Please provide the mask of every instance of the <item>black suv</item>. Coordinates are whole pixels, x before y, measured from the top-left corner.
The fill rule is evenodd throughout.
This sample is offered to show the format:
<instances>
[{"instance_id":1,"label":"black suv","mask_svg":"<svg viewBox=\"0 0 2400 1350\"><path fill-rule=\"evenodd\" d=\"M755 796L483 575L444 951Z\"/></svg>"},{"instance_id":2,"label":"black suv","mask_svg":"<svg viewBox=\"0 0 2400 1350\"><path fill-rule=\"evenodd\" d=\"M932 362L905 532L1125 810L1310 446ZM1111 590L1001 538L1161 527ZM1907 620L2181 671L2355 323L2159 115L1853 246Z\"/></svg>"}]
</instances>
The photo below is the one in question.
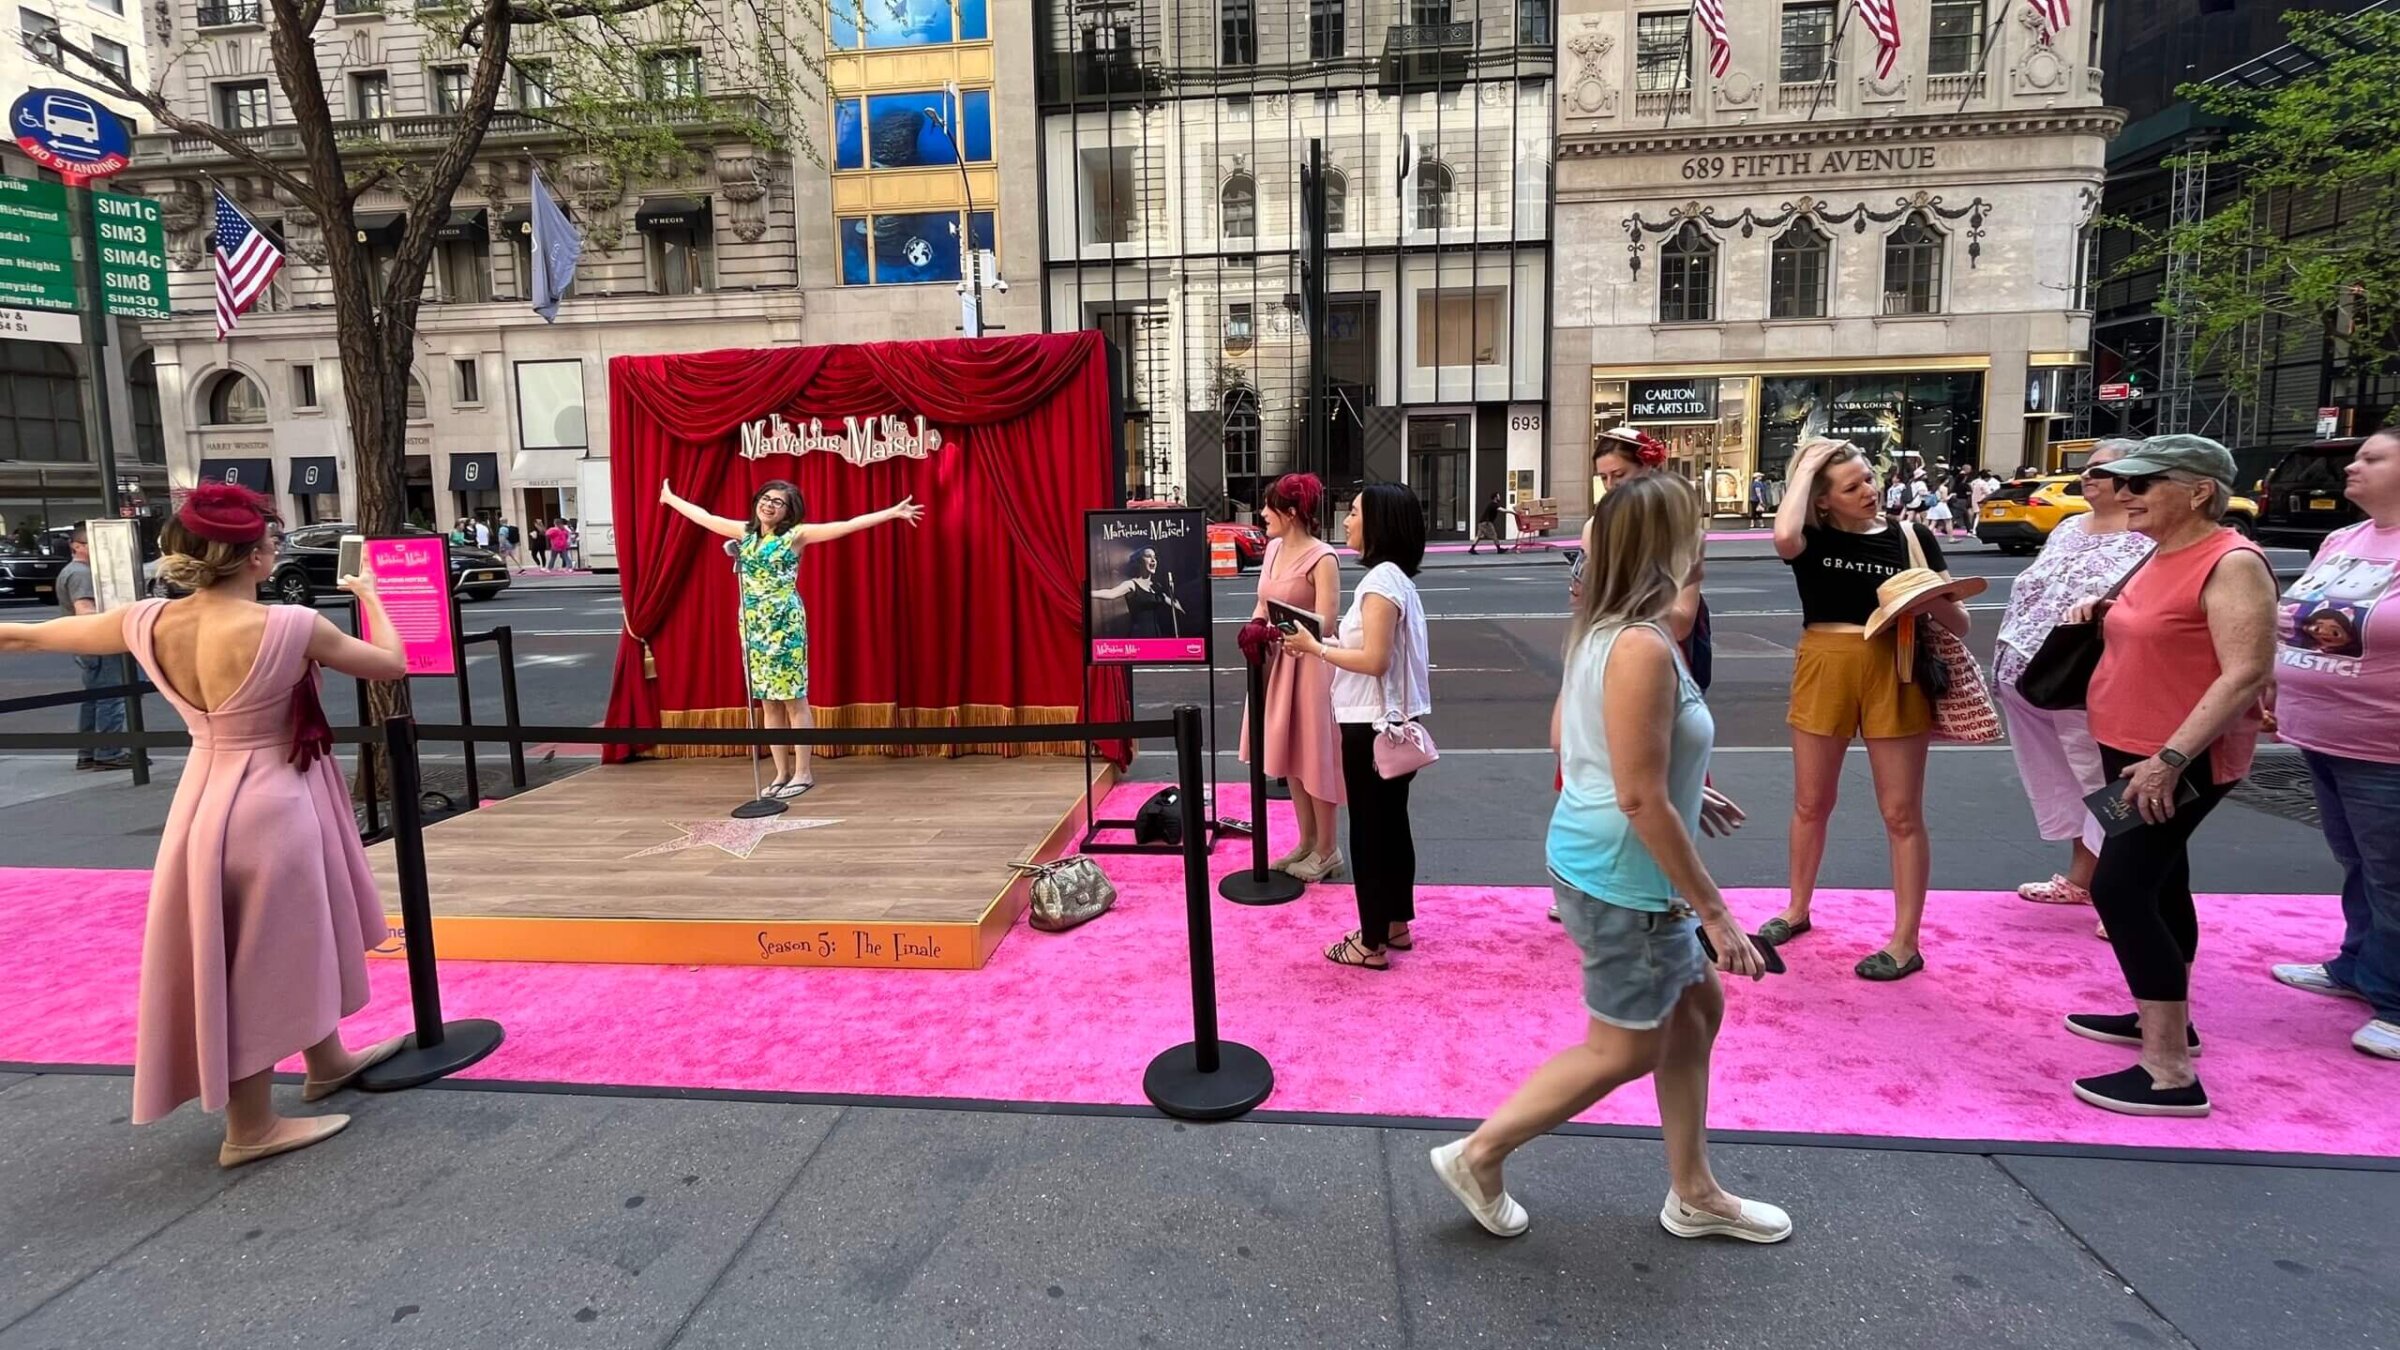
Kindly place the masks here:
<instances>
[{"instance_id":1,"label":"black suv","mask_svg":"<svg viewBox=\"0 0 2400 1350\"><path fill-rule=\"evenodd\" d=\"M0 537L0 596L55 603L56 578L69 560L69 529L53 529L36 534L30 547L14 539Z\"/></svg>"},{"instance_id":2,"label":"black suv","mask_svg":"<svg viewBox=\"0 0 2400 1350\"><path fill-rule=\"evenodd\" d=\"M2282 456L2260 482L2258 537L2276 542L2313 547L2327 535L2364 518L2364 512L2345 496L2346 470L2364 438L2345 438L2306 444Z\"/></svg>"},{"instance_id":3,"label":"black suv","mask_svg":"<svg viewBox=\"0 0 2400 1350\"><path fill-rule=\"evenodd\" d=\"M309 605L322 596L338 594L336 572L341 537L354 531L345 523L308 525L288 532L274 573L261 592L283 603ZM505 560L496 552L476 546L451 543L448 550L452 592L467 600L489 600L507 589L512 580ZM431 538L434 532L410 526L400 533Z\"/></svg>"}]
</instances>

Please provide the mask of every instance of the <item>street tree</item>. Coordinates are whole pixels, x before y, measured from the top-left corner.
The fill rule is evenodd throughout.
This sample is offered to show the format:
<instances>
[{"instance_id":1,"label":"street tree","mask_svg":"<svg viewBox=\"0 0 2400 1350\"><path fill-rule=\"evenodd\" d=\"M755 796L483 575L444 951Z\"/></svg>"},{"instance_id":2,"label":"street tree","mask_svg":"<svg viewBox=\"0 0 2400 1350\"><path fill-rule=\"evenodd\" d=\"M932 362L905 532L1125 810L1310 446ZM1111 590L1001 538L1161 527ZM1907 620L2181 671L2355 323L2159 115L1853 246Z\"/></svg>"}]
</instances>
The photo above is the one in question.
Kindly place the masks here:
<instances>
[{"instance_id":1,"label":"street tree","mask_svg":"<svg viewBox=\"0 0 2400 1350\"><path fill-rule=\"evenodd\" d=\"M2218 373L2237 393L2256 394L2262 371L2239 357L2242 337L2256 325L2327 347L2349 376L2362 379L2391 371L2400 355L2400 12L2343 14L2296 11L2285 15L2291 43L2311 58L2311 69L2269 89L2217 82L2187 84L2178 92L2227 126L2223 143L2206 151L2211 181L2232 184L2201 219L2136 232L2140 243L2122 267L2131 273L2179 259L2184 287L2160 300L2161 314L2191 326L2195 368Z\"/></svg>"}]
</instances>

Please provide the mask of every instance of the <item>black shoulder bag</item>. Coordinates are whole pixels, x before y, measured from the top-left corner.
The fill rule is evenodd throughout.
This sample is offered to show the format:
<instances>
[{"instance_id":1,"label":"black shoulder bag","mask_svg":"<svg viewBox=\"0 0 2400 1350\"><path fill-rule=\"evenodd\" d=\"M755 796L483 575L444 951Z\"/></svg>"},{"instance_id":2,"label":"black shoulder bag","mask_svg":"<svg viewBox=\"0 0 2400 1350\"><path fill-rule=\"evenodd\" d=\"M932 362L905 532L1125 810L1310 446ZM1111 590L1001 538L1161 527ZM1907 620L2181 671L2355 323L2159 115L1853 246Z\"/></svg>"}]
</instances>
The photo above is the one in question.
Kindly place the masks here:
<instances>
[{"instance_id":1,"label":"black shoulder bag","mask_svg":"<svg viewBox=\"0 0 2400 1350\"><path fill-rule=\"evenodd\" d=\"M2048 711L2080 710L2086 706L2088 688L2100 662L2104 648L2103 625L2105 610L2148 561L2147 555L2105 593L2092 621L2055 625L2017 678L2017 691L2031 706Z\"/></svg>"}]
</instances>

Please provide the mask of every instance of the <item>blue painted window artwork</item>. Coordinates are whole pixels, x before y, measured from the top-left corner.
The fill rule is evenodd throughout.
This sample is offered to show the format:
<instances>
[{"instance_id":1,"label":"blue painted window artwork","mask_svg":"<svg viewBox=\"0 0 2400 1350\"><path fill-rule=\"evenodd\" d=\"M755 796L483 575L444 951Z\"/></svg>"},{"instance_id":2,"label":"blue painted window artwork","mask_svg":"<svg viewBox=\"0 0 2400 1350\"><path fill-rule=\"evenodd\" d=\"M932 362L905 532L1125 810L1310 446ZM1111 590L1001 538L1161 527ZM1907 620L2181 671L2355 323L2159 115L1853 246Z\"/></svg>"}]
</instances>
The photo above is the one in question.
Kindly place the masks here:
<instances>
[{"instance_id":1,"label":"blue painted window artwork","mask_svg":"<svg viewBox=\"0 0 2400 1350\"><path fill-rule=\"evenodd\" d=\"M996 245L994 237L993 215L986 210L972 213L971 224L973 247L978 251L996 251Z\"/></svg>"},{"instance_id":2,"label":"blue painted window artwork","mask_svg":"<svg viewBox=\"0 0 2400 1350\"><path fill-rule=\"evenodd\" d=\"M946 44L956 40L980 41L989 38L988 0L833 0L829 39L836 49L893 48Z\"/></svg>"},{"instance_id":3,"label":"blue painted window artwork","mask_svg":"<svg viewBox=\"0 0 2400 1350\"><path fill-rule=\"evenodd\" d=\"M864 137L860 102L856 98L838 101L835 108L835 122L836 170L852 170L864 168Z\"/></svg>"},{"instance_id":4,"label":"blue painted window artwork","mask_svg":"<svg viewBox=\"0 0 2400 1350\"><path fill-rule=\"evenodd\" d=\"M838 223L841 253L841 284L846 285L871 285L869 221L865 218L842 218Z\"/></svg>"},{"instance_id":5,"label":"blue painted window artwork","mask_svg":"<svg viewBox=\"0 0 2400 1350\"><path fill-rule=\"evenodd\" d=\"M962 94L964 131L962 137L967 160L972 163L992 162L992 96L989 90L971 90Z\"/></svg>"},{"instance_id":6,"label":"blue painted window artwork","mask_svg":"<svg viewBox=\"0 0 2400 1350\"><path fill-rule=\"evenodd\" d=\"M961 279L959 240L957 236L958 213L950 211L879 215L873 220L873 245L876 285L955 282Z\"/></svg>"},{"instance_id":7,"label":"blue painted window artwork","mask_svg":"<svg viewBox=\"0 0 2400 1350\"><path fill-rule=\"evenodd\" d=\"M970 163L991 161L990 93L979 90L962 95L966 116L961 127L953 101L943 91L926 91L872 96L865 100L865 166L876 169L948 166L958 163L951 136L958 135ZM941 124L950 122L949 132Z\"/></svg>"}]
</instances>

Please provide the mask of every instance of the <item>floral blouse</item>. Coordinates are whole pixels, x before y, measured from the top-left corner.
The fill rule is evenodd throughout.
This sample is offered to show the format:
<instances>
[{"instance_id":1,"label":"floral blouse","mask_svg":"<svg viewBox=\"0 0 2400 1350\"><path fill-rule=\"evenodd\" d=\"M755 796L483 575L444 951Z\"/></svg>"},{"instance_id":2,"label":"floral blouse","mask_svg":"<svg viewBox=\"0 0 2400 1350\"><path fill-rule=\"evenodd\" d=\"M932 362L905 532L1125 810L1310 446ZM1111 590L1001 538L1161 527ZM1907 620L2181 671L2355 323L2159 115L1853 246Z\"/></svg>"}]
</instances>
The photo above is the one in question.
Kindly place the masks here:
<instances>
[{"instance_id":1,"label":"floral blouse","mask_svg":"<svg viewBox=\"0 0 2400 1350\"><path fill-rule=\"evenodd\" d=\"M2124 531L2096 535L2088 532L2089 515L2077 515L2059 523L2037 558L2016 580L1998 636L1994 675L1999 684L2012 684L2052 630L2077 603L2103 595L2152 551L2153 542L2139 533Z\"/></svg>"}]
</instances>

